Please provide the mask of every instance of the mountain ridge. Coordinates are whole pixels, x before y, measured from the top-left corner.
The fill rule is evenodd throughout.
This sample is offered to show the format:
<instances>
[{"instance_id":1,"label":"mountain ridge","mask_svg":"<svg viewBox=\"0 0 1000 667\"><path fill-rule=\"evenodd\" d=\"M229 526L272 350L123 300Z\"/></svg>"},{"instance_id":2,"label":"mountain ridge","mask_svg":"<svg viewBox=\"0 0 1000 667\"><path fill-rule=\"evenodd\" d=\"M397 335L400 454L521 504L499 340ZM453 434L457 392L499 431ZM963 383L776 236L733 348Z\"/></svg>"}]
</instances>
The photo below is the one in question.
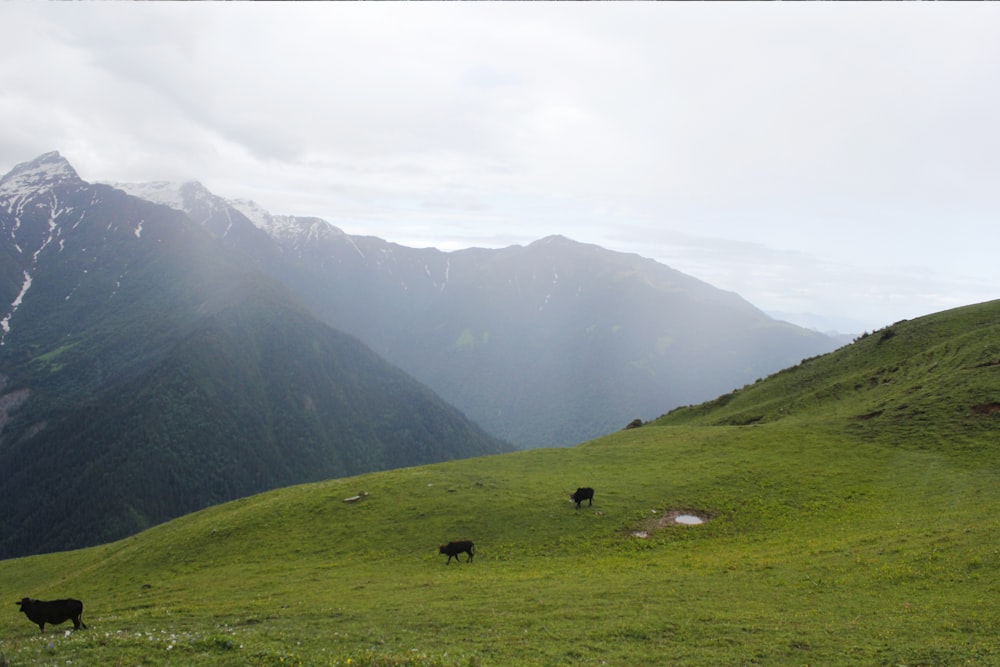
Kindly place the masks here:
<instances>
[{"instance_id":1,"label":"mountain ridge","mask_svg":"<svg viewBox=\"0 0 1000 667\"><path fill-rule=\"evenodd\" d=\"M0 355L0 413L0 491L7 500L0 521L0 555L8 556L85 546L119 537L206 505L301 481L509 450L511 446L491 437L427 388L350 336L317 320L284 286L263 273L182 212L132 196L106 185L85 183L60 166L55 153L0 180L0 300L8 303Z\"/></svg>"},{"instance_id":2,"label":"mountain ridge","mask_svg":"<svg viewBox=\"0 0 1000 667\"><path fill-rule=\"evenodd\" d=\"M57 151L50 151L32 160L17 164L4 176L0 188L0 196L15 196L19 194L23 195L37 189L59 183L83 183L78 174L68 161Z\"/></svg>"},{"instance_id":3,"label":"mountain ridge","mask_svg":"<svg viewBox=\"0 0 1000 667\"><path fill-rule=\"evenodd\" d=\"M205 216L189 201L183 209L234 246L242 248L261 269L281 281L323 321L359 337L373 349L432 388L496 436L524 447L570 445L620 428L637 417L648 419L671 407L705 399L810 356L832 350L842 344L822 334L774 320L734 292L727 292L638 254L617 252L557 235L499 249L472 248L450 251L402 246L374 236L354 236L317 217L275 216L251 201L232 202L216 196L214 214ZM234 218L256 230L241 237ZM164 195L163 201L177 201L179 197Z\"/></svg>"}]
</instances>

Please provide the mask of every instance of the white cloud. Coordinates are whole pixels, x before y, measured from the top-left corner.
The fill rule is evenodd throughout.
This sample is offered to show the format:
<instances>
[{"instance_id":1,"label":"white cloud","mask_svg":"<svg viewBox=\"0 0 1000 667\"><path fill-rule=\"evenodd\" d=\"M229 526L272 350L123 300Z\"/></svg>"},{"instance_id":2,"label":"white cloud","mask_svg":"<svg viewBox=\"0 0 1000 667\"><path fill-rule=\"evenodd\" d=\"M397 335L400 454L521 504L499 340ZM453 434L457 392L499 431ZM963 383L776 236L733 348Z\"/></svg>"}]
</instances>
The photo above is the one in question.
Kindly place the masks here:
<instances>
[{"instance_id":1,"label":"white cloud","mask_svg":"<svg viewBox=\"0 0 1000 667\"><path fill-rule=\"evenodd\" d=\"M90 180L198 179L223 196L252 198L275 212L323 216L352 233L371 233L396 242L447 248L525 242L554 233L654 257L724 288L735 290L763 308L861 314L872 325L992 296L1000 274L990 251L997 246L1000 91L999 7L992 3L947 5L656 3L231 3L4 3L0 11L6 30L0 57L0 170L57 148Z\"/></svg>"}]
</instances>

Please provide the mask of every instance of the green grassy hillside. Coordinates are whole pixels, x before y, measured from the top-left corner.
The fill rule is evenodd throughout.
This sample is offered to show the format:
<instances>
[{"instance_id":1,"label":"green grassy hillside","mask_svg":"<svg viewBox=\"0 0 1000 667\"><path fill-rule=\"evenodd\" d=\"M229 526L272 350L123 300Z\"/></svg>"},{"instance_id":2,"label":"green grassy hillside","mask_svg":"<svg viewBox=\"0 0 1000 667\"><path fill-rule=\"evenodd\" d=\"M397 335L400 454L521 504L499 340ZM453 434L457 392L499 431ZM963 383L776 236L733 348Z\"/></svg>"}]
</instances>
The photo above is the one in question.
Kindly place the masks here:
<instances>
[{"instance_id":1,"label":"green grassy hillside","mask_svg":"<svg viewBox=\"0 0 1000 667\"><path fill-rule=\"evenodd\" d=\"M113 544L78 551L0 562L0 593L10 604L0 618L0 664L147 665L983 665L1000 664L1000 410L1000 301L895 324L835 353L805 363L702 406L679 409L655 422L569 449L537 450L386 472L283 489L200 511ZM13 605L22 597L81 597L89 630L66 634L64 624L40 634ZM446 566L437 544L462 537L477 542L476 560ZM596 487L595 505L576 510L567 495L582 484ZM706 517L702 525L677 525L664 519L677 510ZM362 491L370 494L356 503L342 501Z\"/></svg>"}]
</instances>

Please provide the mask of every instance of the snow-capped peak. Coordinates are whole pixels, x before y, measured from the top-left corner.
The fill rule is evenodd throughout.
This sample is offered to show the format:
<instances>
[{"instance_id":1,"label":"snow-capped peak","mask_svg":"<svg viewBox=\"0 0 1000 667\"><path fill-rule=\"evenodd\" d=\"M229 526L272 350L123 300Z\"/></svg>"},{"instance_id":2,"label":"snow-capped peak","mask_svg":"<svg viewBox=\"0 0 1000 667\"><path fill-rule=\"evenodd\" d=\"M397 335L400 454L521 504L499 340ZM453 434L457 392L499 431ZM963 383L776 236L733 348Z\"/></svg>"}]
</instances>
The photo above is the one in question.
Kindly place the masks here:
<instances>
[{"instance_id":1,"label":"snow-capped peak","mask_svg":"<svg viewBox=\"0 0 1000 667\"><path fill-rule=\"evenodd\" d=\"M177 182L158 181L142 183L107 183L133 196L186 213L200 223L203 217L230 209L237 211L249 220L255 227L281 243L296 242L302 239L316 239L330 236L341 237L354 245L349 236L336 226L320 218L274 215L254 201L246 199L225 199L214 194L197 181Z\"/></svg>"},{"instance_id":2,"label":"snow-capped peak","mask_svg":"<svg viewBox=\"0 0 1000 667\"><path fill-rule=\"evenodd\" d=\"M273 218L272 214L254 201L246 199L227 200L231 206L241 213L257 227L266 231L271 227Z\"/></svg>"},{"instance_id":3,"label":"snow-capped peak","mask_svg":"<svg viewBox=\"0 0 1000 667\"><path fill-rule=\"evenodd\" d=\"M58 151L52 151L44 154L33 160L16 165L13 169L0 179L0 196L11 196L51 186L63 181L80 181L78 174L69 163Z\"/></svg>"},{"instance_id":4,"label":"snow-capped peak","mask_svg":"<svg viewBox=\"0 0 1000 667\"><path fill-rule=\"evenodd\" d=\"M176 210L185 210L185 187L189 183L183 183L167 181L151 181L153 182L131 183L114 182L107 184L128 194L154 203L164 205Z\"/></svg>"},{"instance_id":5,"label":"snow-capped peak","mask_svg":"<svg viewBox=\"0 0 1000 667\"><path fill-rule=\"evenodd\" d=\"M244 215L257 227L265 231L274 238L284 240L306 237L315 238L323 234L331 234L337 236L347 236L343 231L331 223L320 218L277 215L272 214L254 201L242 199L227 200L230 205Z\"/></svg>"}]
</instances>

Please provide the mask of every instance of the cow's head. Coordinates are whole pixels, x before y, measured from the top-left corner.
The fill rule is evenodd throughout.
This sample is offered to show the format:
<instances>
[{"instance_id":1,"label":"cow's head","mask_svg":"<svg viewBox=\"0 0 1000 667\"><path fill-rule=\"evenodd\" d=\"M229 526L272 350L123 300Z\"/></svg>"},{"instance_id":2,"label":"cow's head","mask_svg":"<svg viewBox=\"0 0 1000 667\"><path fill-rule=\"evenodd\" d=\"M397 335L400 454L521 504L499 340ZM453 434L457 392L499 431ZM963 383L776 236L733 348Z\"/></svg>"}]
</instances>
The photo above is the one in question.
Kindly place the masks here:
<instances>
[{"instance_id":1,"label":"cow's head","mask_svg":"<svg viewBox=\"0 0 1000 667\"><path fill-rule=\"evenodd\" d=\"M23 611L26 607L30 605L32 601L30 598L26 597L20 601L15 603L15 604L20 606L22 610Z\"/></svg>"}]
</instances>

